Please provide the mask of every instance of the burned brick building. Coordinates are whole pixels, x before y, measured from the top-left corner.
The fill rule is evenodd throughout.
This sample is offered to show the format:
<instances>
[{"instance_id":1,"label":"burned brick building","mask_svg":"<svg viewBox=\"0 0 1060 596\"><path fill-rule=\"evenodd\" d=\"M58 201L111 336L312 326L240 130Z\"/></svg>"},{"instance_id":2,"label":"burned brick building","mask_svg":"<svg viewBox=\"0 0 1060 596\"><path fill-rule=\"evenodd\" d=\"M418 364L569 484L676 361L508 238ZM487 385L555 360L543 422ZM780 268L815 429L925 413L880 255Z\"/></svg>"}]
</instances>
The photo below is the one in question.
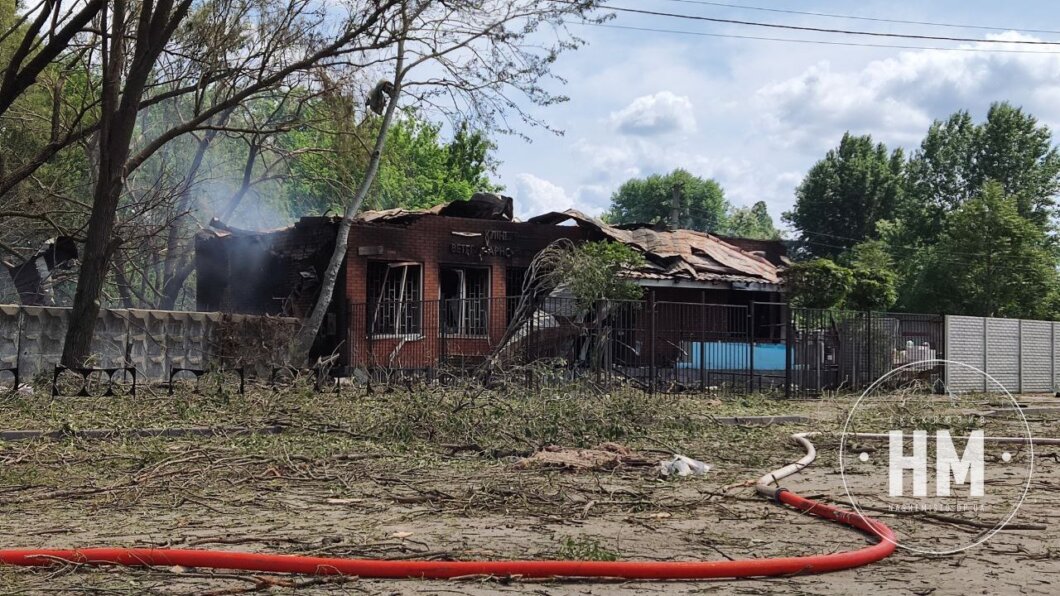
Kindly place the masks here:
<instances>
[{"instance_id":1,"label":"burned brick building","mask_svg":"<svg viewBox=\"0 0 1060 596\"><path fill-rule=\"evenodd\" d=\"M511 198L480 194L467 201L458 201L426 210L396 209L364 212L352 223L346 259L315 350L319 354L338 353L340 366L416 368L431 367L443 360L480 358L491 351L505 334L527 270L536 254L560 237L576 242L607 240L625 243L646 254L647 265L626 275L644 288L653 301L745 305L754 301L777 302L782 294L778 272L784 265L783 247L777 242L743 248L708 234L686 230L668 231L642 226L613 227L574 211L547 214L524 221L514 220ZM197 238L198 309L304 317L313 304L320 277L333 250L339 219L312 216L284 229L259 232L241 231L216 222Z\"/></svg>"},{"instance_id":2,"label":"burned brick building","mask_svg":"<svg viewBox=\"0 0 1060 596\"><path fill-rule=\"evenodd\" d=\"M78 257L77 245L72 237L60 236L46 240L37 252L22 263L16 264L4 261L3 264L17 293L21 304L29 306L55 306L54 288L59 273L70 266Z\"/></svg>"}]
</instances>

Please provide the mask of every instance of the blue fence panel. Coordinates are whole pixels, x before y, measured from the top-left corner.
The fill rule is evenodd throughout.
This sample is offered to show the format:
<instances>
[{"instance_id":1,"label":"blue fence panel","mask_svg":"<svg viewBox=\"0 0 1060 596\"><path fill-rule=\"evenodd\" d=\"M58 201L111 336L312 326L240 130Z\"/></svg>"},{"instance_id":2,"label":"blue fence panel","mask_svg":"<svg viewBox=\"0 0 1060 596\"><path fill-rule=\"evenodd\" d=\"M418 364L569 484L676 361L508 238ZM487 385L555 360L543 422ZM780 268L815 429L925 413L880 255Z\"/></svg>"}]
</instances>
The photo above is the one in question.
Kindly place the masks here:
<instances>
[{"instance_id":1,"label":"blue fence panel","mask_svg":"<svg viewBox=\"0 0 1060 596\"><path fill-rule=\"evenodd\" d=\"M746 370L748 366L749 344L745 342L692 342L688 349L689 358L677 364L681 368L697 369L702 367L708 370ZM784 370L786 363L786 344L755 343L754 348L754 371L769 371Z\"/></svg>"}]
</instances>

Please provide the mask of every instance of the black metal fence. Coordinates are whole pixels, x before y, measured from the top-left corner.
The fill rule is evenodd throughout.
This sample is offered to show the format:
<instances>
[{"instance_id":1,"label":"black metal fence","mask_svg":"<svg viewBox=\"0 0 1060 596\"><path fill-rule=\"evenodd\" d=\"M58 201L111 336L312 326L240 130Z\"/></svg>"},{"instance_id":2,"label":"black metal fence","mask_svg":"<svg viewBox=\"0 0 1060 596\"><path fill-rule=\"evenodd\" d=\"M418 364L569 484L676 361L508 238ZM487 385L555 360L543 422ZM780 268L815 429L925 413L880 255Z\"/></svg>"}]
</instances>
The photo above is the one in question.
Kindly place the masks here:
<instances>
[{"instance_id":1,"label":"black metal fence","mask_svg":"<svg viewBox=\"0 0 1060 596\"><path fill-rule=\"evenodd\" d=\"M326 319L315 352L326 357L328 372L374 382L452 382L477 375L487 381L507 380L529 385L584 380L604 386L626 386L649 392L745 393L760 392L804 398L831 391L856 391L889 374L894 383L914 381L930 389L940 389L945 370L922 362L946 357L944 316L796 308L780 303L715 304L648 300L583 303L573 298L551 297L529 303L519 297L473 298L434 300L394 300L342 305ZM288 367L286 362L272 362L247 346L238 346L247 358L223 360L222 366L233 366L251 376ZM18 349L7 359L8 348L22 343L0 341L0 387L17 386L21 374ZM173 378L175 371L192 370L186 360L167 359L163 352L155 364ZM257 336L257 343L278 345L285 339ZM144 368L144 380L166 378Z\"/></svg>"},{"instance_id":2,"label":"black metal fence","mask_svg":"<svg viewBox=\"0 0 1060 596\"><path fill-rule=\"evenodd\" d=\"M918 381L928 390L939 390L944 379L944 371L942 365L920 364L926 361L945 359L945 316L935 315L793 308L787 322L788 394L798 396L813 396L825 391L861 390L869 387L878 380L893 385Z\"/></svg>"},{"instance_id":3,"label":"black metal fence","mask_svg":"<svg viewBox=\"0 0 1060 596\"><path fill-rule=\"evenodd\" d=\"M604 384L623 384L651 392L770 392L795 397L813 396L828 391L863 389L880 377L911 362L944 357L944 323L942 316L792 308L785 304L754 302L744 305L652 301L612 301L584 304L572 298L546 298L519 315L519 297L357 303L348 307L349 335L342 344L348 366L379 379L444 379L479 371L489 375L514 374L530 383L546 369L552 378L581 378ZM918 377L930 385L942 379L942 370L913 367L901 370L902 378Z\"/></svg>"}]
</instances>

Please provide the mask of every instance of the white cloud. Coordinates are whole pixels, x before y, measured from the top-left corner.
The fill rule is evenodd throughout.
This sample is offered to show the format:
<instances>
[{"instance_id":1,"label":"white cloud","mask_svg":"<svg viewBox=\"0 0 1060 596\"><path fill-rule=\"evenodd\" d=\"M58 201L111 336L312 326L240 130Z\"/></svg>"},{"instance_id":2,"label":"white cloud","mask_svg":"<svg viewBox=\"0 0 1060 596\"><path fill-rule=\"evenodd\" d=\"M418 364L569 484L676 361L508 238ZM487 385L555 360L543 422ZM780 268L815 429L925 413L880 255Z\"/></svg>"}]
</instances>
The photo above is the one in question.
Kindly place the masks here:
<instances>
[{"instance_id":1,"label":"white cloud","mask_svg":"<svg viewBox=\"0 0 1060 596\"><path fill-rule=\"evenodd\" d=\"M691 133L696 131L696 124L693 105L687 96L679 96L669 91L661 91L654 94L638 97L623 109L611 113L610 121L616 130L627 135L651 137L673 133Z\"/></svg>"},{"instance_id":2,"label":"white cloud","mask_svg":"<svg viewBox=\"0 0 1060 596\"><path fill-rule=\"evenodd\" d=\"M523 173L515 176L514 190L515 194L515 206L517 213L520 217L525 218L551 211L562 211L570 208L572 202L563 188L546 180L527 173Z\"/></svg>"},{"instance_id":3,"label":"white cloud","mask_svg":"<svg viewBox=\"0 0 1060 596\"><path fill-rule=\"evenodd\" d=\"M514 177L515 210L518 217L524 219L552 211L563 211L573 208L591 215L599 215L609 206L610 190L607 186L593 185L580 185L575 192L569 193L562 187L552 182L529 173L521 173Z\"/></svg>"},{"instance_id":4,"label":"white cloud","mask_svg":"<svg viewBox=\"0 0 1060 596\"><path fill-rule=\"evenodd\" d=\"M872 61L860 68L837 71L826 61L814 64L799 75L760 87L755 97L763 125L774 141L791 150L819 151L835 145L843 132L868 133L889 144L911 147L917 145L932 121L946 117L958 109L967 109L980 119L991 102L1005 100L1021 105L1047 123L1060 123L1060 105L1055 101L1060 95L1060 55L941 51L904 51L895 57ZM998 37L1006 39L1032 39L1007 33Z\"/></svg>"},{"instance_id":5,"label":"white cloud","mask_svg":"<svg viewBox=\"0 0 1060 596\"><path fill-rule=\"evenodd\" d=\"M991 102L1006 100L1025 109L1060 134L1060 55L863 48L838 49L832 46L792 45L661 35L640 35L593 29L589 46L562 58L558 72L569 82L561 89L572 101L549 109L542 117L566 129L567 137L536 134L534 145L502 141L503 179L516 193L520 214L570 206L597 213L607 208L610 195L624 180L683 167L695 175L718 179L732 204L741 206L764 200L775 220L793 205L794 190L810 166L838 143L844 131L870 135L892 147L917 148L931 122L966 108L980 121ZM924 20L944 18L944 11L924 5L908 17ZM514 181L524 173L536 177L538 185ZM522 207L531 195L541 207ZM1060 13L1060 5L1050 6L1048 18ZM984 13L976 13L984 23L992 20ZM999 19L1006 8L991 9Z\"/></svg>"}]
</instances>

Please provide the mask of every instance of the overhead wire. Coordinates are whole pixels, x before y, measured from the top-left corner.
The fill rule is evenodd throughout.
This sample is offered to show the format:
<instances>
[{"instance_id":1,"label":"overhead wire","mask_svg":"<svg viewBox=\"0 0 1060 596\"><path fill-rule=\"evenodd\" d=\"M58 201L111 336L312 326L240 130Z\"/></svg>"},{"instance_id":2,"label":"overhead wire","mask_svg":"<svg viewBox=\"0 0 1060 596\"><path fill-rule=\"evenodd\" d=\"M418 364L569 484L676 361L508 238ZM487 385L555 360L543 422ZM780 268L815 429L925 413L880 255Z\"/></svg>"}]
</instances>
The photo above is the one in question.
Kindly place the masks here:
<instances>
[{"instance_id":1,"label":"overhead wire","mask_svg":"<svg viewBox=\"0 0 1060 596\"><path fill-rule=\"evenodd\" d=\"M583 25L610 29L685 35L703 37L737 39L805 44L852 47L946 51L984 53L1002 53L1025 54L1058 55L1060 51L1025 50L1015 49L926 46L833 41L746 35L713 33L693 31L620 25L579 21L565 21L566 24Z\"/></svg>"},{"instance_id":2,"label":"overhead wire","mask_svg":"<svg viewBox=\"0 0 1060 596\"><path fill-rule=\"evenodd\" d=\"M1060 46L1060 41L1024 40L1010 40L941 36L901 33L879 32L804 26L720 18L624 7L608 6L607 10L629 13L680 19L788 30L848 35L911 39L996 44L1043 45L1052 46Z\"/></svg>"},{"instance_id":3,"label":"overhead wire","mask_svg":"<svg viewBox=\"0 0 1060 596\"><path fill-rule=\"evenodd\" d=\"M774 8L698 0L663 0L665 1L696 5L701 5L746 10L840 19L886 23L928 26L958 29L973 29L993 31L1011 31L1025 33L1060 34L1060 30L1033 29L1021 27L1011 27L948 23L933 21L923 21L861 16Z\"/></svg>"}]
</instances>

